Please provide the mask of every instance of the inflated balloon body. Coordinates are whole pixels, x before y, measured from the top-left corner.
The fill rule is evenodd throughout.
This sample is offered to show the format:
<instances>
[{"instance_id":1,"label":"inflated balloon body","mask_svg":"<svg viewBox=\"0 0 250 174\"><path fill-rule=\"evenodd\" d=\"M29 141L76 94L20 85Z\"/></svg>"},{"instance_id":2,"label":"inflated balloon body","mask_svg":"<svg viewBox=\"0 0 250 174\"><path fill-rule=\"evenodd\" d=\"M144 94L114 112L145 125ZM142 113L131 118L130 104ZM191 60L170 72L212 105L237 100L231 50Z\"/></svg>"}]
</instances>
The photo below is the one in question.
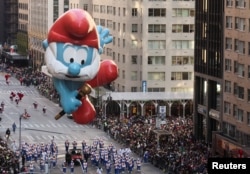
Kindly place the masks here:
<instances>
[{"instance_id":1,"label":"inflated balloon body","mask_svg":"<svg viewBox=\"0 0 250 174\"><path fill-rule=\"evenodd\" d=\"M85 11L81 9L72 9L63 14L62 16L57 19L49 31L47 39L43 41L43 46L45 50L45 59L47 70L52 76L53 83L60 96L60 103L65 113L72 113L75 121L80 124L86 124L94 119L96 112L92 104L89 100L87 95L80 98L78 96L79 89L87 83L93 88L107 84L115 80L118 75L118 69L116 64L111 60L100 61L100 55L103 51L104 45L112 42L113 37L109 35L109 30L100 26L96 26L90 15Z\"/></svg>"}]
</instances>

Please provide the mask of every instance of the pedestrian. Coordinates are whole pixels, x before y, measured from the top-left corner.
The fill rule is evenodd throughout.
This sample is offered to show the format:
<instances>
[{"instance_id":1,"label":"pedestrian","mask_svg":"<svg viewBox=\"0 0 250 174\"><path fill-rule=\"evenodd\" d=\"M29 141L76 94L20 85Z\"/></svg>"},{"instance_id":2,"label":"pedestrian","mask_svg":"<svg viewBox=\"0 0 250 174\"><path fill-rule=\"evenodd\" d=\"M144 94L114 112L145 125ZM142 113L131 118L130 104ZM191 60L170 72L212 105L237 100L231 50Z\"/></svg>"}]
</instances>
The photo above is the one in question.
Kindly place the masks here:
<instances>
[{"instance_id":1,"label":"pedestrian","mask_svg":"<svg viewBox=\"0 0 250 174\"><path fill-rule=\"evenodd\" d=\"M44 115L46 112L46 107L44 105L43 110L42 108Z\"/></svg>"},{"instance_id":2,"label":"pedestrian","mask_svg":"<svg viewBox=\"0 0 250 174\"><path fill-rule=\"evenodd\" d=\"M68 152L69 148L69 141L67 139L65 142L65 151Z\"/></svg>"},{"instance_id":3,"label":"pedestrian","mask_svg":"<svg viewBox=\"0 0 250 174\"><path fill-rule=\"evenodd\" d=\"M22 167L26 166L25 165L26 158L24 152L22 155Z\"/></svg>"},{"instance_id":4,"label":"pedestrian","mask_svg":"<svg viewBox=\"0 0 250 174\"><path fill-rule=\"evenodd\" d=\"M73 149L76 150L77 148L77 142L75 141L71 144L73 145Z\"/></svg>"},{"instance_id":5,"label":"pedestrian","mask_svg":"<svg viewBox=\"0 0 250 174\"><path fill-rule=\"evenodd\" d=\"M11 129L7 128L6 133L6 138L8 141L10 134L10 130Z\"/></svg>"},{"instance_id":6,"label":"pedestrian","mask_svg":"<svg viewBox=\"0 0 250 174\"><path fill-rule=\"evenodd\" d=\"M14 132L15 134L16 126L15 121L12 125L13 134Z\"/></svg>"}]
</instances>

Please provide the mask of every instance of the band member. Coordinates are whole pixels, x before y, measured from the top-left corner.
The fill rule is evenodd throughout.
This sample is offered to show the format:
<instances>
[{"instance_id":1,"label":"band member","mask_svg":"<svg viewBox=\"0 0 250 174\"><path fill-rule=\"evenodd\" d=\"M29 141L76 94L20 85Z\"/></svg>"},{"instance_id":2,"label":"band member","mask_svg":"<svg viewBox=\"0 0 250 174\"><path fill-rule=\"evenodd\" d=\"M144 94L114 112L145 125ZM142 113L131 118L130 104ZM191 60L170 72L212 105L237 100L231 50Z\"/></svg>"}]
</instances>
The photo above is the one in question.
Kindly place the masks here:
<instances>
[{"instance_id":1,"label":"band member","mask_svg":"<svg viewBox=\"0 0 250 174\"><path fill-rule=\"evenodd\" d=\"M69 143L70 144L68 140L66 140L65 143L65 151L68 152L69 147Z\"/></svg>"},{"instance_id":2,"label":"band member","mask_svg":"<svg viewBox=\"0 0 250 174\"><path fill-rule=\"evenodd\" d=\"M74 161L72 160L70 165L71 169L71 174L74 174Z\"/></svg>"}]
</instances>

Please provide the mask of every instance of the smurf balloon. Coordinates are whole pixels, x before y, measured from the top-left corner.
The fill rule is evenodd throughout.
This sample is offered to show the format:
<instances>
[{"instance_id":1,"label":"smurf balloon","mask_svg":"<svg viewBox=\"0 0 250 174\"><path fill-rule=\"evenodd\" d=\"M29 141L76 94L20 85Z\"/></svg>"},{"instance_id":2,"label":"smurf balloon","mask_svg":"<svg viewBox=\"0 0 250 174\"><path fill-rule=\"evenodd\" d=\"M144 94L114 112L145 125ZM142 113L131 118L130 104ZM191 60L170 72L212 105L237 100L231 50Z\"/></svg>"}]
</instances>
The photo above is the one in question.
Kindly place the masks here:
<instances>
[{"instance_id":1,"label":"smurf balloon","mask_svg":"<svg viewBox=\"0 0 250 174\"><path fill-rule=\"evenodd\" d=\"M80 124L84 124L90 122L95 117L96 112L92 104L89 100L87 95L90 91L88 87L93 88L107 84L115 80L118 75L118 69L116 64L111 60L100 61L100 55L103 51L104 45L112 42L112 36L110 36L108 29L100 26L96 26L92 18L89 13L81 9L73 9L66 12L55 21L48 33L47 39L43 41L43 47L45 51L45 61L47 70L52 76L54 86L60 96L60 103L63 110L61 116L65 113L72 114L75 121Z\"/></svg>"}]
</instances>

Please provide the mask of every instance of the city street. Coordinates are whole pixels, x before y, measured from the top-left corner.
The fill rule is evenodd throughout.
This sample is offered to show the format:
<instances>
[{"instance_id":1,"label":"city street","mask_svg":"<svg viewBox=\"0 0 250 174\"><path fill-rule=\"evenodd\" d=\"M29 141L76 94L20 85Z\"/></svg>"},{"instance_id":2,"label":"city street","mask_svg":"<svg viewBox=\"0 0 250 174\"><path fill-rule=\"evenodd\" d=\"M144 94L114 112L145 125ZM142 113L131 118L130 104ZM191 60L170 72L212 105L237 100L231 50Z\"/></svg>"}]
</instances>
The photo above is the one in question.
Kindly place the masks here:
<instances>
[{"instance_id":1,"label":"city street","mask_svg":"<svg viewBox=\"0 0 250 174\"><path fill-rule=\"evenodd\" d=\"M21 134L21 141L29 143L48 143L53 140L57 145L59 150L57 166L55 169L50 169L49 173L53 174L62 173L61 166L65 158L65 150L64 143L67 139L70 143L72 148L72 142L75 141L78 143L78 147L81 148L81 143L84 139L88 145L92 143L95 138L102 138L105 145L114 144L118 150L121 146L108 136L105 132L90 125L82 125L76 124L73 120L68 118L65 116L57 120L54 119L55 115L62 110L58 105L48 99L41 96L33 86L28 87L26 86L21 86L18 80L10 76L10 85L6 84L4 76L6 74L2 73L0 75L0 102L5 102L4 111L0 115L2 119L0 123L0 133L1 137L4 137L6 129L9 128L12 130L12 125L14 121L17 126L15 134L12 131L9 144L15 140L17 147L19 147L20 139L20 132ZM164 173L150 164L142 164L142 169L141 173L146 174L159 174ZM22 101L17 105L15 101L11 101L9 97L11 92L20 92L24 94ZM23 113L26 108L31 117L27 119L19 119L21 114ZM88 174L96 174L96 167L91 167L89 162ZM82 173L81 167L77 166L74 173L78 174ZM33 103L35 102L39 103L37 109L34 108ZM41 111L45 105L47 109L45 114ZM40 172L38 163L36 166L36 172ZM137 155L133 154L132 155L137 159ZM137 173L135 167L133 173ZM70 173L69 168L66 173ZM106 173L105 168L103 173Z\"/></svg>"}]
</instances>

